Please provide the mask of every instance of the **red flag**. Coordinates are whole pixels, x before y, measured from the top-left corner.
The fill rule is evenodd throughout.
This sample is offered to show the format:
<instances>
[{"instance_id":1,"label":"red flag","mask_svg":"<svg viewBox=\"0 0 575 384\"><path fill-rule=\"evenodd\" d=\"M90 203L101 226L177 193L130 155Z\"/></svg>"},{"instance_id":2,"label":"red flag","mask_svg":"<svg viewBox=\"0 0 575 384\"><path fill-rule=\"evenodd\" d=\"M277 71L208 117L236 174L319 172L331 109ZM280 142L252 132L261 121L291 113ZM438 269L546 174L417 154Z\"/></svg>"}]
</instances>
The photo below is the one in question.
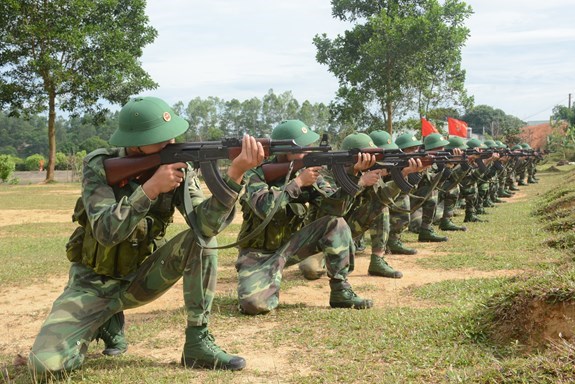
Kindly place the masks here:
<instances>
[{"instance_id":1,"label":"red flag","mask_svg":"<svg viewBox=\"0 0 575 384\"><path fill-rule=\"evenodd\" d=\"M463 121L455 119L449 117L447 118L448 122L448 129L449 135L459 136L465 138L467 138L467 125L468 124Z\"/></svg>"},{"instance_id":2,"label":"red flag","mask_svg":"<svg viewBox=\"0 0 575 384\"><path fill-rule=\"evenodd\" d=\"M424 118L421 118L422 128L422 137L425 137L433 133L439 133L437 129L428 121Z\"/></svg>"}]
</instances>

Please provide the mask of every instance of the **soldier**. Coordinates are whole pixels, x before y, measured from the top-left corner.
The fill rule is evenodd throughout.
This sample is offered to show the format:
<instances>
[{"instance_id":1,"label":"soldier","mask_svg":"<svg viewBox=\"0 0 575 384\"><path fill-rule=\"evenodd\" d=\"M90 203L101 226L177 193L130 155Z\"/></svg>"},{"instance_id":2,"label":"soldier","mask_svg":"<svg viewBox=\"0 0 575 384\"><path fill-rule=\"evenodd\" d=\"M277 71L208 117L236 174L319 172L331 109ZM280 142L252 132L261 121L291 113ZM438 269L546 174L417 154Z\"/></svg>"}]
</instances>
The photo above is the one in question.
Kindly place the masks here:
<instances>
[{"instance_id":1,"label":"soldier","mask_svg":"<svg viewBox=\"0 0 575 384\"><path fill-rule=\"evenodd\" d=\"M352 271L355 249L350 228L343 217L353 198L330 184L321 175L322 167L309 167L298 171L285 185L283 180L267 182L261 166L245 173L246 189L240 200L243 214L243 222L238 236L239 252L236 267L238 274L238 295L240 311L245 314L254 315L267 313L276 308L279 302L279 291L284 268L298 263L322 251L325 256L331 291L329 301L331 308L344 308L367 309L373 306L373 301L356 295L347 279L348 274ZM271 139L291 139L301 146L307 146L317 141L320 137L299 120L286 120L273 128ZM375 161L371 155L363 154L353 168L355 173L372 166ZM306 153L278 155L270 162L282 162L302 159ZM358 185L363 186L373 185L378 178L375 174L359 177ZM310 205L315 207L319 218L303 225ZM248 235L261 229L262 233L258 237L242 240ZM265 222L268 216L272 221Z\"/></svg>"},{"instance_id":2,"label":"soldier","mask_svg":"<svg viewBox=\"0 0 575 384\"><path fill-rule=\"evenodd\" d=\"M399 254L412 255L417 253L417 250L406 246L401 242L401 233L408 227L410 220L410 200L409 193L401 192L390 208L390 229L387 248L391 254ZM409 153L418 151L420 147L424 144L412 134L407 133L401 135L396 138L395 143L403 152ZM417 181L415 177L411 177L412 185Z\"/></svg>"},{"instance_id":3,"label":"soldier","mask_svg":"<svg viewBox=\"0 0 575 384\"><path fill-rule=\"evenodd\" d=\"M465 231L468 229L464 226L457 226L452 220L457 203L460 197L460 190L459 183L466 176L470 169L469 164L464 163L447 170L449 174L439 188L439 201L443 201L443 211L439 226L440 230L453 231ZM450 136L448 139L449 144L445 145L444 150L453 151L455 155L461 155L463 150L468 148L462 137L456 136Z\"/></svg>"},{"instance_id":4,"label":"soldier","mask_svg":"<svg viewBox=\"0 0 575 384\"><path fill-rule=\"evenodd\" d=\"M440 172L444 173L444 169L440 169L435 165L427 171L421 174L421 178L410 198L410 205L412 208L418 204L421 205L421 223L417 229L417 223L414 219L411 228L419 233L418 240L421 242L441 242L449 240L446 236L442 236L436 233L432 227L438 200L438 191L433 181L435 177L441 177L436 173ZM441 151L445 145L450 144L440 133L434 133L425 137L423 143L426 151Z\"/></svg>"},{"instance_id":5,"label":"soldier","mask_svg":"<svg viewBox=\"0 0 575 384\"><path fill-rule=\"evenodd\" d=\"M79 225L72 235L67 245L67 256L72 261L69 281L64 291L55 302L32 347L29 357L29 366L35 378L46 378L76 369L82 365L91 340L103 331L101 326L121 311L143 305L158 298L183 276L184 298L187 314L186 338L181 359L182 366L218 369L239 370L245 367L245 359L227 353L217 346L207 328L207 324L216 285L217 252L210 249L201 249L197 243L197 236L203 236L211 247L216 244L215 235L226 227L233 217L235 204L244 173L262 162L264 154L262 146L249 136L243 138L241 154L233 161L224 180L237 193L227 201L220 201L214 197L205 199L201 191L199 181L190 165L182 162L159 166L149 178L134 178L115 186L108 186L103 162L106 158L156 154L188 129L188 122L177 115L163 100L153 97L138 97L125 104L119 113L119 125L109 142L122 148L100 149L89 154L84 160L81 197L77 201L74 216ZM198 233L191 229L185 230L168 241L163 237L176 209L185 212L184 193L189 194ZM120 333L116 326L111 332L112 339Z\"/></svg>"},{"instance_id":6,"label":"soldier","mask_svg":"<svg viewBox=\"0 0 575 384\"><path fill-rule=\"evenodd\" d=\"M401 191L394 181L384 182L380 177L386 171L378 169L366 172L376 173L379 177L377 182L373 186L367 187L355 197L352 205L345 217L351 229L353 238L361 237L369 228L371 232L372 250L368 271L368 275L392 278L400 278L404 275L390 266L384 259L385 247L389 230L389 214L388 207ZM391 138L387 132L377 131L368 136L363 133L350 134L342 141L342 150L371 148L376 146L370 137L375 137L382 147L392 148L391 143ZM402 170L403 176L422 170L421 160L410 159L410 165Z\"/></svg>"}]
</instances>

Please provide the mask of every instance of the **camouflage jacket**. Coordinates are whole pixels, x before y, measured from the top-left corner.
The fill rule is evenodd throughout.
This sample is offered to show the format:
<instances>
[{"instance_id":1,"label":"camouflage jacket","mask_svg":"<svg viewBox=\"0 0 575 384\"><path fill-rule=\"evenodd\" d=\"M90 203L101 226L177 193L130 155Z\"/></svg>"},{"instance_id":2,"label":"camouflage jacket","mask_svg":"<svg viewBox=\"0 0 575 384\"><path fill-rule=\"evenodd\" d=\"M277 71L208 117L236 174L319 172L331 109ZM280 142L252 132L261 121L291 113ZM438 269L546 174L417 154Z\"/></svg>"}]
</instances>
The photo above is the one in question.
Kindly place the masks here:
<instances>
[{"instance_id":1,"label":"camouflage jacket","mask_svg":"<svg viewBox=\"0 0 575 384\"><path fill-rule=\"evenodd\" d=\"M252 249L264 252L273 252L286 243L293 234L310 221L310 215L317 217L328 215L342 216L349 208L353 198L334 186L325 178L321 176L313 186L300 188L293 178L284 186L284 180L279 180L268 184L265 180L262 168L258 167L247 172L244 178L245 182L245 191L240 199L243 216L243 222L238 237L240 249ZM255 239L242 241L245 236L253 232L274 210L279 203L277 210L271 221Z\"/></svg>"},{"instance_id":2,"label":"camouflage jacket","mask_svg":"<svg viewBox=\"0 0 575 384\"><path fill-rule=\"evenodd\" d=\"M130 180L122 187L112 187L107 184L103 162L107 157L126 156L125 149L98 149L85 157L83 166L82 195L77 201L73 219L80 224L67 244L67 256L72 261L79 261L91 267L99 274L115 277L123 277L136 269L157 247L163 243L166 229L173 219L175 208L184 213L183 197L177 193L181 189L161 195L153 201L148 198L137 180ZM227 226L234 214L234 206L227 206L213 197L206 199L203 194L197 176L189 166L186 175L190 195L199 230L204 237L213 237ZM239 193L242 187L231 180L226 180L229 186Z\"/></svg>"},{"instance_id":3,"label":"camouflage jacket","mask_svg":"<svg viewBox=\"0 0 575 384\"><path fill-rule=\"evenodd\" d=\"M356 237L368 230L377 217L383 213L384 209L393 203L400 193L400 189L394 181L385 182L381 179L373 186L365 189L355 197L351 207L348 211L345 216L346 221L350 227L352 232L352 236Z\"/></svg>"}]
</instances>

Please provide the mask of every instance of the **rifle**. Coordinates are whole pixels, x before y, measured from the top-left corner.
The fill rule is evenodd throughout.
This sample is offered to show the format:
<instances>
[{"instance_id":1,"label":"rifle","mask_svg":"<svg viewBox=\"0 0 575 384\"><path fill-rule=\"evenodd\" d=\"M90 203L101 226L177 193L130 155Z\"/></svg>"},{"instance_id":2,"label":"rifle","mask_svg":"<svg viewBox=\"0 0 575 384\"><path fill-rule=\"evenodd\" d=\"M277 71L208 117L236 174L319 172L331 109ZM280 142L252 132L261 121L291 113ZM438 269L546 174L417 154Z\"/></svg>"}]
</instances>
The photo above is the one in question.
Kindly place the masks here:
<instances>
[{"instance_id":1,"label":"rifle","mask_svg":"<svg viewBox=\"0 0 575 384\"><path fill-rule=\"evenodd\" d=\"M262 165L265 181L270 182L276 181L286 176L290 170L296 171L303 168L317 166L326 166L333 171L337 184L347 193L353 196L361 189L349 176L346 169L356 163L360 153L367 153L375 155L377 163L369 170L380 169L388 169L393 179L403 192L408 192L414 187L402 176L401 169L407 167L411 158L420 158L423 165L430 165L434 163L460 162L464 160L457 159L445 152L423 152L405 153L400 150L386 150L379 148L368 148L364 149L353 149L345 151L332 151L320 153L316 152L308 154L302 159L281 163L266 163Z\"/></svg>"},{"instance_id":2,"label":"rifle","mask_svg":"<svg viewBox=\"0 0 575 384\"><path fill-rule=\"evenodd\" d=\"M155 171L160 165L181 162L194 162L194 168L199 168L210 191L219 201L227 202L234 194L222 178L217 167L217 160L224 159L234 160L241 153L242 143L241 139L235 138L225 138L220 141L192 142L169 144L159 152L154 154L111 158L104 160L107 183L111 185L119 185L137 177L141 181L152 176ZM300 147L292 140L275 140L264 138L255 139L264 147L264 155L268 157L273 154L288 153L315 152L313 151L325 152L331 149L327 141L327 136L325 133L318 147Z\"/></svg>"}]
</instances>

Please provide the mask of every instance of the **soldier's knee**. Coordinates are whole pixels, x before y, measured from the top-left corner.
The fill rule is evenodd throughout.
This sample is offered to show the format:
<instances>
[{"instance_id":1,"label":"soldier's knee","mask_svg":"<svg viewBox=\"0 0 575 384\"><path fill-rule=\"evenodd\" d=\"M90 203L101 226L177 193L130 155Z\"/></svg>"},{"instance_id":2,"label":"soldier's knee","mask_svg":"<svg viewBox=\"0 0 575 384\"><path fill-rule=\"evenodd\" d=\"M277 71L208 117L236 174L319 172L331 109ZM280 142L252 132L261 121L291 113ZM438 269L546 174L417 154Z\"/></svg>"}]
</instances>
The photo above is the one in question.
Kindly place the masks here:
<instances>
[{"instance_id":1,"label":"soldier's knee","mask_svg":"<svg viewBox=\"0 0 575 384\"><path fill-rule=\"evenodd\" d=\"M77 348L73 348L67 351L67 354L59 353L55 351L49 351L39 352L32 349L28 358L28 368L32 376L38 380L43 379L58 378L64 373L77 369L82 365L87 347L87 343L80 342L77 346Z\"/></svg>"},{"instance_id":2,"label":"soldier's knee","mask_svg":"<svg viewBox=\"0 0 575 384\"><path fill-rule=\"evenodd\" d=\"M239 304L240 312L244 314L253 316L260 315L268 313L273 309L267 303L260 300L256 298L251 297L249 298L241 299Z\"/></svg>"}]
</instances>

